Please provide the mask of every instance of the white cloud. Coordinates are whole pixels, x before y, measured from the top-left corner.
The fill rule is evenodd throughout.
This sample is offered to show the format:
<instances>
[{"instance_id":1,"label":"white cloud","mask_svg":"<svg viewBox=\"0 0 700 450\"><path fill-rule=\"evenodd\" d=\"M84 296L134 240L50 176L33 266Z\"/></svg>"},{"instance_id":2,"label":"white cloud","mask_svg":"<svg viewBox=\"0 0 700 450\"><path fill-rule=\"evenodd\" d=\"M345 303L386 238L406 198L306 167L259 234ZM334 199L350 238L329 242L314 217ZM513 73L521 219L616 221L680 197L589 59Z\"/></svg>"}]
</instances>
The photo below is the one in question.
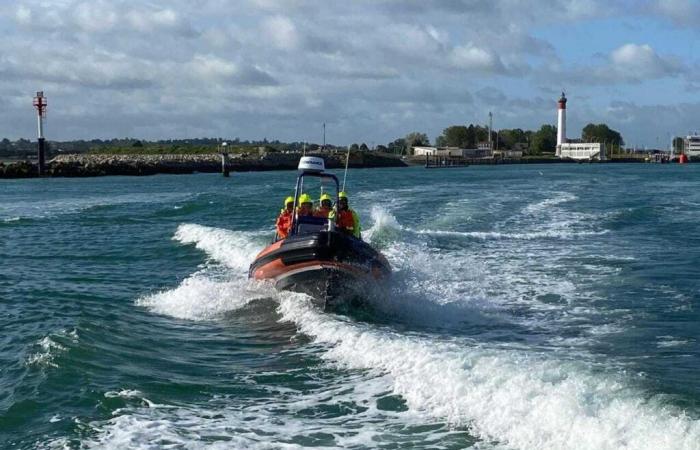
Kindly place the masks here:
<instances>
[{"instance_id":1,"label":"white cloud","mask_svg":"<svg viewBox=\"0 0 700 450\"><path fill-rule=\"evenodd\" d=\"M300 45L300 39L295 25L289 18L281 16L275 16L273 17L267 18L263 21L262 26L263 33L276 48L283 50L294 50Z\"/></svg>"},{"instance_id":2,"label":"white cloud","mask_svg":"<svg viewBox=\"0 0 700 450\"><path fill-rule=\"evenodd\" d=\"M271 137L302 139L321 122L334 122L332 139L340 144L360 140L385 142L416 128L434 135L450 124L484 120L484 105L497 107L504 126L528 126L550 120L551 93L542 89L589 89L592 95L637 84L673 81L690 71L680 59L661 51L651 31L644 43L626 43L587 63L567 67L565 53L572 48L551 38L550 27L590 28L592 33L608 32L593 20L625 13L624 6L637 5L633 0L449 0L361 0L319 3L312 0L171 0L166 3L131 0L17 0L15 5L0 11L0 136L32 133L33 123L24 124L24 110L15 104L24 93L44 88L52 100L52 123L65 122L54 130L58 138L90 137L100 129L103 137L141 132L147 137L170 137L157 133L235 135L248 138ZM647 9L634 7L634 15L651 11L676 21L697 11L694 3L682 0L648 0ZM594 40L583 44L583 54L602 52ZM476 93L486 86L501 89L504 97Z\"/></svg>"},{"instance_id":3,"label":"white cloud","mask_svg":"<svg viewBox=\"0 0 700 450\"><path fill-rule=\"evenodd\" d=\"M95 2L86 2L77 4L73 11L73 16L75 25L88 32L103 32L111 30L117 24L119 20L117 12L113 10L111 4L101 1Z\"/></svg>"},{"instance_id":4,"label":"white cloud","mask_svg":"<svg viewBox=\"0 0 700 450\"><path fill-rule=\"evenodd\" d=\"M188 65L190 70L199 75L205 83L206 82L215 81L232 77L237 73L238 69L234 63L212 55L194 55L193 59Z\"/></svg>"},{"instance_id":5,"label":"white cloud","mask_svg":"<svg viewBox=\"0 0 700 450\"><path fill-rule=\"evenodd\" d=\"M502 63L498 57L485 49L476 47L471 43L464 46L455 47L450 54L450 60L454 66L463 69L478 71L497 72L501 72L505 69Z\"/></svg>"},{"instance_id":6,"label":"white cloud","mask_svg":"<svg viewBox=\"0 0 700 450\"><path fill-rule=\"evenodd\" d=\"M15 15L17 22L24 25L30 24L32 20L32 13L31 9L21 4L17 9Z\"/></svg>"},{"instance_id":7,"label":"white cloud","mask_svg":"<svg viewBox=\"0 0 700 450\"><path fill-rule=\"evenodd\" d=\"M595 64L581 64L569 67L560 67L549 75L560 80L588 85L601 85L636 84L666 78L678 77L688 73L689 69L679 58L673 55L660 55L648 44L627 43L618 47L605 56L601 63Z\"/></svg>"},{"instance_id":8,"label":"white cloud","mask_svg":"<svg viewBox=\"0 0 700 450\"><path fill-rule=\"evenodd\" d=\"M658 0L653 4L653 9L657 12L669 18L678 24L697 27L700 19L700 5L696 1L688 0Z\"/></svg>"},{"instance_id":9,"label":"white cloud","mask_svg":"<svg viewBox=\"0 0 700 450\"><path fill-rule=\"evenodd\" d=\"M663 72L664 64L662 60L652 48L647 44L638 45L638 44L629 43L622 46L611 52L610 59L613 64L617 65L626 66L627 68L652 74Z\"/></svg>"}]
</instances>

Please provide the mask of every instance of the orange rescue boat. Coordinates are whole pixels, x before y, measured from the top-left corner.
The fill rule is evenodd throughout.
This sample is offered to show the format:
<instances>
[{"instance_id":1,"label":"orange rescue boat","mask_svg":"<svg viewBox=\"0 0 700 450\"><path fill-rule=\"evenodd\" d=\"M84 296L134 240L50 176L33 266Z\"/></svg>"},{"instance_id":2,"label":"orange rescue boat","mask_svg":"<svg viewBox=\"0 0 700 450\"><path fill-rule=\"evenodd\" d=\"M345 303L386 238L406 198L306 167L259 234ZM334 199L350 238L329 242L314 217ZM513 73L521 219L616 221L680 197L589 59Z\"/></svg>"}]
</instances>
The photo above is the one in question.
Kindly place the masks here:
<instances>
[{"instance_id":1,"label":"orange rescue boat","mask_svg":"<svg viewBox=\"0 0 700 450\"><path fill-rule=\"evenodd\" d=\"M385 257L363 240L337 229L334 219L295 215L288 236L284 239L277 239L257 255L249 270L249 277L259 280L272 280L277 289L289 290L310 295L320 307L329 310L361 304L390 276L391 268ZM339 184L335 175L324 172L324 162L322 158L312 157L302 157L299 166L300 173L297 180L294 211L297 211L297 202L306 177L316 177L334 182L336 193L334 208L337 208Z\"/></svg>"}]
</instances>

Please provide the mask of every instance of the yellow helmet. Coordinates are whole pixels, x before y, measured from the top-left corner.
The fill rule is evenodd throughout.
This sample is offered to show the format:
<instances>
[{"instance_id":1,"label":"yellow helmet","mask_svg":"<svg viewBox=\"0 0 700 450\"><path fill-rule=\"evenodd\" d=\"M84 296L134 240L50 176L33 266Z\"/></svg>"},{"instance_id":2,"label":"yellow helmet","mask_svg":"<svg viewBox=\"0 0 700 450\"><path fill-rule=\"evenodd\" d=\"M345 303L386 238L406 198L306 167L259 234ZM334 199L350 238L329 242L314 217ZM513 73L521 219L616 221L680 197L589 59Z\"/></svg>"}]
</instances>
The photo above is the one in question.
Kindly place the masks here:
<instances>
[{"instance_id":1,"label":"yellow helmet","mask_svg":"<svg viewBox=\"0 0 700 450\"><path fill-rule=\"evenodd\" d=\"M313 203L312 197L307 194L301 194L299 198L299 202L300 204L309 203Z\"/></svg>"},{"instance_id":2,"label":"yellow helmet","mask_svg":"<svg viewBox=\"0 0 700 450\"><path fill-rule=\"evenodd\" d=\"M325 193L321 195L320 200L321 202L325 200L332 201L332 199L330 195L326 193Z\"/></svg>"},{"instance_id":3,"label":"yellow helmet","mask_svg":"<svg viewBox=\"0 0 700 450\"><path fill-rule=\"evenodd\" d=\"M285 199L284 204L285 206L290 203L294 203L294 198L291 196L289 196Z\"/></svg>"},{"instance_id":4,"label":"yellow helmet","mask_svg":"<svg viewBox=\"0 0 700 450\"><path fill-rule=\"evenodd\" d=\"M341 191L338 195L339 198L341 199L345 198L347 201L348 197L345 191Z\"/></svg>"}]
</instances>

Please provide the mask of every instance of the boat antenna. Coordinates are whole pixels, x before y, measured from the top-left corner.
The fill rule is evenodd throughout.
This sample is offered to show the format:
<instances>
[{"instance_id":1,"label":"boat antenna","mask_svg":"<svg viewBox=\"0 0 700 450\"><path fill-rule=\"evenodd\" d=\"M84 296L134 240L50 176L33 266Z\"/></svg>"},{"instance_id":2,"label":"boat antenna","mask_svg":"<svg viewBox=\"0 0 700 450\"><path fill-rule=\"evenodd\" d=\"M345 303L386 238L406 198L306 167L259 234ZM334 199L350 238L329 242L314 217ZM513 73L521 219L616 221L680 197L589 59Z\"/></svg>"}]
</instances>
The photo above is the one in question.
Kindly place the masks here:
<instances>
[{"instance_id":1,"label":"boat antenna","mask_svg":"<svg viewBox=\"0 0 700 450\"><path fill-rule=\"evenodd\" d=\"M347 175L348 167L349 163L350 151L350 147L348 147L348 151L347 152L345 168L343 180L342 187L341 191L345 191L345 187Z\"/></svg>"},{"instance_id":2,"label":"boat antenna","mask_svg":"<svg viewBox=\"0 0 700 450\"><path fill-rule=\"evenodd\" d=\"M306 142L304 142L303 145L303 156L305 156L306 150Z\"/></svg>"}]
</instances>

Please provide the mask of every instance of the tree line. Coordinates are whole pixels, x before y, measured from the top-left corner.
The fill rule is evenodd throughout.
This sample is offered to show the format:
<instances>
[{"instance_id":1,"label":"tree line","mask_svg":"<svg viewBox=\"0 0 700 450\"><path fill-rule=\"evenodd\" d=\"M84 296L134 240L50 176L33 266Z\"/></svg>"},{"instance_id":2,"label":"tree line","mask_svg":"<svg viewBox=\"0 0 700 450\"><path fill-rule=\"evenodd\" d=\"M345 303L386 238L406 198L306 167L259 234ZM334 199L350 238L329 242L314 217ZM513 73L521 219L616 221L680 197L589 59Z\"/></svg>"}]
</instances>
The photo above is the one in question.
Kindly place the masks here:
<instances>
[{"instance_id":1,"label":"tree line","mask_svg":"<svg viewBox=\"0 0 700 450\"><path fill-rule=\"evenodd\" d=\"M556 152L557 127L549 124L544 124L536 131L517 128L513 129L503 129L491 131L492 148L505 150L524 149L528 154L538 155ZM435 147L477 148L480 143L488 142L489 131L487 127L476 124L456 125L447 127L435 140ZM605 124L594 124L590 123L583 128L581 135L581 142L598 142L617 147L624 146L624 140L619 132L610 128ZM402 154L410 154L411 148L417 146L431 146L431 141L425 133L417 132L412 132L403 137L395 140L385 145L379 145L376 150ZM353 148L361 149L357 144L353 144Z\"/></svg>"},{"instance_id":2,"label":"tree line","mask_svg":"<svg viewBox=\"0 0 700 450\"><path fill-rule=\"evenodd\" d=\"M323 150L321 144L298 142L282 142L278 140L250 140L215 138L168 139L150 141L130 138L100 140L47 141L49 156L61 153L83 153L129 149L136 150L187 152L193 150L201 151L206 150L217 151L222 142L227 142L230 150L244 151L248 148L263 147L268 151L294 152ZM554 125L544 124L536 131L517 128L491 131L492 148L508 150L520 148L533 155L538 155L555 152L557 129ZM435 140L435 146L443 147L476 148L479 143L488 141L489 132L487 127L476 124L448 126ZM390 153L408 155L414 146L428 146L432 144L426 133L412 132L403 137L396 139L386 144L371 148L365 143L354 143L347 147L352 151L368 151L373 150ZM624 140L619 132L610 128L605 124L590 124L584 127L581 134L583 142L602 142L619 148L624 146ZM36 142L21 138L13 142L6 138L0 141L0 156L10 156L19 157L36 154ZM326 145L325 150L346 150L345 146Z\"/></svg>"},{"instance_id":3,"label":"tree line","mask_svg":"<svg viewBox=\"0 0 700 450\"><path fill-rule=\"evenodd\" d=\"M65 141L47 141L46 149L49 157L62 153L84 153L115 152L136 153L140 150L149 153L164 153L173 152L177 153L202 152L208 151L217 152L224 141L230 151L243 152L262 147L269 152L301 152L305 149L311 152L320 150L323 145L303 142L284 142L277 140L242 140L238 138L202 138L180 139L144 140L132 138L116 138L110 139L75 140ZM32 157L36 154L37 148L36 140L32 141L23 138L12 141L5 138L0 141L0 157ZM345 146L326 145L325 149L336 150L346 150Z\"/></svg>"}]
</instances>

